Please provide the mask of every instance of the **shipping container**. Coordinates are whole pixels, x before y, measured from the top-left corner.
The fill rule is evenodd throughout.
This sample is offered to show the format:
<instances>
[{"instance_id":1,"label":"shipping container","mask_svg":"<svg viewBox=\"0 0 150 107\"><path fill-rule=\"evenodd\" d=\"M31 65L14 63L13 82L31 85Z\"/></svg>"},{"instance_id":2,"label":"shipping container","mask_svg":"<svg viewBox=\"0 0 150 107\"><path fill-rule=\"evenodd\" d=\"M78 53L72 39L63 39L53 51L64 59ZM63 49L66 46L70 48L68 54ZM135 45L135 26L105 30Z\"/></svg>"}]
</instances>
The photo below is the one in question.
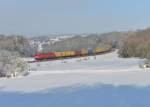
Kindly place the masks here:
<instances>
[{"instance_id":1,"label":"shipping container","mask_svg":"<svg viewBox=\"0 0 150 107\"><path fill-rule=\"evenodd\" d=\"M81 54L83 55L87 55L88 54L88 50L86 49L81 49Z\"/></svg>"},{"instance_id":2,"label":"shipping container","mask_svg":"<svg viewBox=\"0 0 150 107\"><path fill-rule=\"evenodd\" d=\"M109 47L105 47L107 48L97 48L95 49L95 53L99 53L108 51L112 48Z\"/></svg>"},{"instance_id":3,"label":"shipping container","mask_svg":"<svg viewBox=\"0 0 150 107\"><path fill-rule=\"evenodd\" d=\"M68 51L68 56L75 56L75 51Z\"/></svg>"},{"instance_id":4,"label":"shipping container","mask_svg":"<svg viewBox=\"0 0 150 107\"><path fill-rule=\"evenodd\" d=\"M88 48L88 55L92 55L93 53L93 49L92 48Z\"/></svg>"},{"instance_id":5,"label":"shipping container","mask_svg":"<svg viewBox=\"0 0 150 107\"><path fill-rule=\"evenodd\" d=\"M66 52L64 51L62 52L61 53L61 57L65 57L66 56Z\"/></svg>"},{"instance_id":6,"label":"shipping container","mask_svg":"<svg viewBox=\"0 0 150 107\"><path fill-rule=\"evenodd\" d=\"M107 48L102 48L101 52L104 52L108 50Z\"/></svg>"},{"instance_id":7,"label":"shipping container","mask_svg":"<svg viewBox=\"0 0 150 107\"><path fill-rule=\"evenodd\" d=\"M52 52L50 53L42 55L45 57L43 58L55 58L55 54Z\"/></svg>"},{"instance_id":8,"label":"shipping container","mask_svg":"<svg viewBox=\"0 0 150 107\"><path fill-rule=\"evenodd\" d=\"M80 56L82 54L81 51L82 50L78 50L76 51L75 52L75 56Z\"/></svg>"},{"instance_id":9,"label":"shipping container","mask_svg":"<svg viewBox=\"0 0 150 107\"><path fill-rule=\"evenodd\" d=\"M75 56L75 51L70 51L71 56Z\"/></svg>"},{"instance_id":10,"label":"shipping container","mask_svg":"<svg viewBox=\"0 0 150 107\"><path fill-rule=\"evenodd\" d=\"M101 48L95 48L94 51L95 54L98 53L102 52L103 49Z\"/></svg>"},{"instance_id":11,"label":"shipping container","mask_svg":"<svg viewBox=\"0 0 150 107\"><path fill-rule=\"evenodd\" d=\"M69 56L70 56L70 52L68 51L64 51L66 57Z\"/></svg>"},{"instance_id":12,"label":"shipping container","mask_svg":"<svg viewBox=\"0 0 150 107\"><path fill-rule=\"evenodd\" d=\"M57 58L62 56L61 52L54 52L56 57L57 57Z\"/></svg>"},{"instance_id":13,"label":"shipping container","mask_svg":"<svg viewBox=\"0 0 150 107\"><path fill-rule=\"evenodd\" d=\"M75 54L75 52L73 51L65 51L61 52L55 52L56 57L65 57L74 56Z\"/></svg>"},{"instance_id":14,"label":"shipping container","mask_svg":"<svg viewBox=\"0 0 150 107\"><path fill-rule=\"evenodd\" d=\"M96 47L93 51L93 54L96 54Z\"/></svg>"},{"instance_id":15,"label":"shipping container","mask_svg":"<svg viewBox=\"0 0 150 107\"><path fill-rule=\"evenodd\" d=\"M65 51L65 56L67 57L71 56L71 51Z\"/></svg>"}]
</instances>

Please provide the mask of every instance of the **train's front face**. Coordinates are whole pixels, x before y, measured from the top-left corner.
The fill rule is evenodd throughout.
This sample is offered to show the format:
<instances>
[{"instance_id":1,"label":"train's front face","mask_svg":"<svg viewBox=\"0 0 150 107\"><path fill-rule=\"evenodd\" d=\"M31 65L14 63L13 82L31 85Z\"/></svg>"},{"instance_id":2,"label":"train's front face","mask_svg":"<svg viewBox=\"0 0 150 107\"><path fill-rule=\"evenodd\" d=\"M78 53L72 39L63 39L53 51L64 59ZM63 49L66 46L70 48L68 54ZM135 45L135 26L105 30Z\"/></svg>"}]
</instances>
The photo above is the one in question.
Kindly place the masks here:
<instances>
[{"instance_id":1,"label":"train's front face","mask_svg":"<svg viewBox=\"0 0 150 107\"><path fill-rule=\"evenodd\" d=\"M39 54L35 54L37 55L34 55L34 57L36 60L40 60L43 59L43 55Z\"/></svg>"}]
</instances>

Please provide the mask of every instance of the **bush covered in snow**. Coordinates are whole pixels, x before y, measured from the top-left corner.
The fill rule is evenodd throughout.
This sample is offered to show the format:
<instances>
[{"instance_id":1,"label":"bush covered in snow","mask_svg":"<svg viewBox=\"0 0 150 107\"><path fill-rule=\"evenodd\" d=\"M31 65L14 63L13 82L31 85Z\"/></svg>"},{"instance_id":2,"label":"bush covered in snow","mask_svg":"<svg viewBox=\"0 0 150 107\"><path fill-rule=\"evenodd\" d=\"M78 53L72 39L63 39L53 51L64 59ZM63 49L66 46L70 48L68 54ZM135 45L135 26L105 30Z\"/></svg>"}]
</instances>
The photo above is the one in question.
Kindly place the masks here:
<instances>
[{"instance_id":1,"label":"bush covered in snow","mask_svg":"<svg viewBox=\"0 0 150 107\"><path fill-rule=\"evenodd\" d=\"M19 59L19 54L15 52L12 52L4 50L0 50L0 76L2 77L6 77L4 76L9 77L23 75L29 74L28 73L28 64L25 62L20 58Z\"/></svg>"}]
</instances>

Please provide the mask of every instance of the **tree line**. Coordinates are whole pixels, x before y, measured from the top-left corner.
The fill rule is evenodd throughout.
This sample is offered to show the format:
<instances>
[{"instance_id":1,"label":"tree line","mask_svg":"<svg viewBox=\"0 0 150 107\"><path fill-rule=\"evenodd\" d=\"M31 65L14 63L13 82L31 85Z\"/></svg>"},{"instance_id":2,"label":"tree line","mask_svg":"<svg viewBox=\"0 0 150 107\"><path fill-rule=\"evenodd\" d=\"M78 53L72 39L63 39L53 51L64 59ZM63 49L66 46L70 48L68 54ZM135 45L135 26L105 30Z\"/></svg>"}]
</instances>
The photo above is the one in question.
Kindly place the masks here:
<instances>
[{"instance_id":1,"label":"tree line","mask_svg":"<svg viewBox=\"0 0 150 107\"><path fill-rule=\"evenodd\" d=\"M124 40L123 47L122 45L119 49L119 55L122 57L135 57L146 58L150 58L150 28L143 30L139 30L128 36L128 38Z\"/></svg>"}]
</instances>

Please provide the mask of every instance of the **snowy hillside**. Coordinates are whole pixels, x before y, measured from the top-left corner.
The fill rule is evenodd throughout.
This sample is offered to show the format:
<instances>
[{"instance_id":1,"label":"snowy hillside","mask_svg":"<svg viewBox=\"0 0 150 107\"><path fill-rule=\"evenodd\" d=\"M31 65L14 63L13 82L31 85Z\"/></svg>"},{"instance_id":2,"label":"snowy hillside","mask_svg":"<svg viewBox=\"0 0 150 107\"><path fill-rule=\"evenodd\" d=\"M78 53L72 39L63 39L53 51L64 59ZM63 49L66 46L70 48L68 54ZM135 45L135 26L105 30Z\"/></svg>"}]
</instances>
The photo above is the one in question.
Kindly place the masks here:
<instances>
[{"instance_id":1,"label":"snowy hillside","mask_svg":"<svg viewBox=\"0 0 150 107\"><path fill-rule=\"evenodd\" d=\"M31 74L41 73L39 72L46 73L54 73L59 71L60 73L70 71L68 72L80 71L84 72L89 71L112 71L116 70L115 71L119 70L123 71L130 70L135 70L135 69L139 70L139 67L138 67L140 60L138 59L130 59L118 58L117 53L116 52L110 53L102 55L93 56L78 58L67 59L54 61L42 62L38 62L30 64Z\"/></svg>"},{"instance_id":2,"label":"snowy hillside","mask_svg":"<svg viewBox=\"0 0 150 107\"><path fill-rule=\"evenodd\" d=\"M1 79L0 83L0 87L4 87L0 90L5 91L14 91L29 92L46 91L50 89L58 88L63 87L78 87L84 85L92 86L97 84L111 84L116 86L121 85L131 85L142 86L146 86L150 85L150 74L149 69L145 70L144 69L140 69L138 66L140 59L133 58L131 59L126 59L120 58L118 57L116 52L112 52L114 53L110 53L97 56L96 59L93 57L78 58L70 59L59 61L34 63L30 64L30 70L31 68L30 74L29 76L18 78L5 79Z\"/></svg>"}]
</instances>

